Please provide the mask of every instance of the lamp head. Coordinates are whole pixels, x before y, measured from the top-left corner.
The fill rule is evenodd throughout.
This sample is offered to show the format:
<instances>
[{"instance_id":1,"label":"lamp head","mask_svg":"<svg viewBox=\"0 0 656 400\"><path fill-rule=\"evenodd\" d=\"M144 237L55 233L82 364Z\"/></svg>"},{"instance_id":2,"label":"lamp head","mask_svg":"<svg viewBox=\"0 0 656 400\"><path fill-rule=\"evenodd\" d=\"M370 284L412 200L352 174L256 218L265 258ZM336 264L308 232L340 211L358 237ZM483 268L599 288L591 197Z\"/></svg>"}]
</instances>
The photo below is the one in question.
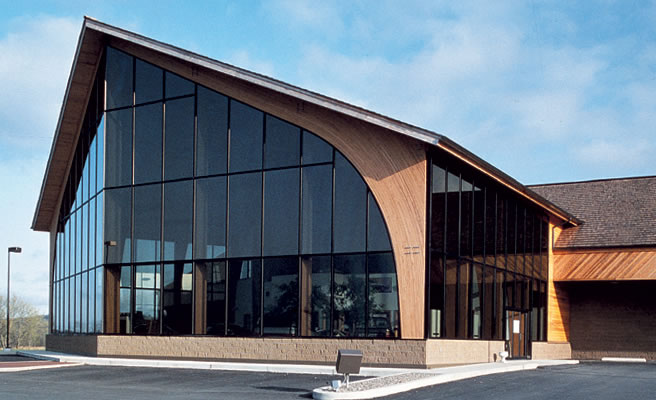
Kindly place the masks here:
<instances>
[{"instance_id":1,"label":"lamp head","mask_svg":"<svg viewBox=\"0 0 656 400\"><path fill-rule=\"evenodd\" d=\"M20 247L9 247L8 250L8 252L13 253L20 253L22 252L22 248Z\"/></svg>"}]
</instances>

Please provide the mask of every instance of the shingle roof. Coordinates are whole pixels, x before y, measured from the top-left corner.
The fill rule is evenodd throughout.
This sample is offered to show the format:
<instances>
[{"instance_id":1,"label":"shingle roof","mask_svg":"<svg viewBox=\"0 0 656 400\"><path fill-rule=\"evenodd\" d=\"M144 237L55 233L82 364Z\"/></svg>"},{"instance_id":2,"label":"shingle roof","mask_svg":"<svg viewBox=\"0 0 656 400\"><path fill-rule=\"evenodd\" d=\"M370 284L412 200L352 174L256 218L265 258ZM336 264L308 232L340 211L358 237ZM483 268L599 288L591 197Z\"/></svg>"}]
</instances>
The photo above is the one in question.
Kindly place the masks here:
<instances>
[{"instance_id":1,"label":"shingle roof","mask_svg":"<svg viewBox=\"0 0 656 400\"><path fill-rule=\"evenodd\" d=\"M555 243L555 247L564 248L656 246L656 176L644 177L613 179L528 186L533 190L553 203L557 204L584 221L583 225L565 229Z\"/></svg>"}]
</instances>

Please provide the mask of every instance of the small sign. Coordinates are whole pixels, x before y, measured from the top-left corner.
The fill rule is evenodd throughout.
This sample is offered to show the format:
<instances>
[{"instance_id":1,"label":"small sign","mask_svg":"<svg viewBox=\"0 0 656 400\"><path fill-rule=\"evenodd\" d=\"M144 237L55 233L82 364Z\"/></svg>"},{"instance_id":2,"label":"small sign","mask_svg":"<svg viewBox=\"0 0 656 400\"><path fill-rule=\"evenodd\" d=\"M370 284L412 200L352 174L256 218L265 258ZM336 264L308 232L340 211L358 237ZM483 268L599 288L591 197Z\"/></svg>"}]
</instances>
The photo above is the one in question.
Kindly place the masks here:
<instances>
[{"instance_id":1,"label":"small sign","mask_svg":"<svg viewBox=\"0 0 656 400\"><path fill-rule=\"evenodd\" d=\"M518 320L513 320L513 333L515 334L519 334L520 332L520 321Z\"/></svg>"}]
</instances>

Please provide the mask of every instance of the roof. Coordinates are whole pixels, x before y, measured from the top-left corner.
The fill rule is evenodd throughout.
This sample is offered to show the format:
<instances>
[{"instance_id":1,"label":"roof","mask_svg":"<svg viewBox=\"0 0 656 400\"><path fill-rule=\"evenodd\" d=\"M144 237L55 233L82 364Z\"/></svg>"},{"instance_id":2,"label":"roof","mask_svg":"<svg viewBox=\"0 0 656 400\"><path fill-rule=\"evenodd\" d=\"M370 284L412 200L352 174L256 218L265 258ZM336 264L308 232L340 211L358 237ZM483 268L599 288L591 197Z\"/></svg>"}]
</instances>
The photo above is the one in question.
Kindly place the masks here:
<instances>
[{"instance_id":1,"label":"roof","mask_svg":"<svg viewBox=\"0 0 656 400\"><path fill-rule=\"evenodd\" d=\"M580 219L585 220L584 224L563 230L554 246L558 248L640 247L647 246L656 246L656 176L597 180L580 182L534 185L530 186L532 190L567 209Z\"/></svg>"},{"instance_id":2,"label":"roof","mask_svg":"<svg viewBox=\"0 0 656 400\"><path fill-rule=\"evenodd\" d=\"M249 71L164 43L85 17L58 121L44 178L31 229L42 231L49 231L53 220L57 215L59 203L72 158L93 79L105 44L111 39L118 39L180 60L200 68L207 68L221 75L271 90L291 97L389 130L443 149L556 217L575 225L580 222L571 214L532 191L511 177L444 136L326 96L262 75Z\"/></svg>"}]
</instances>

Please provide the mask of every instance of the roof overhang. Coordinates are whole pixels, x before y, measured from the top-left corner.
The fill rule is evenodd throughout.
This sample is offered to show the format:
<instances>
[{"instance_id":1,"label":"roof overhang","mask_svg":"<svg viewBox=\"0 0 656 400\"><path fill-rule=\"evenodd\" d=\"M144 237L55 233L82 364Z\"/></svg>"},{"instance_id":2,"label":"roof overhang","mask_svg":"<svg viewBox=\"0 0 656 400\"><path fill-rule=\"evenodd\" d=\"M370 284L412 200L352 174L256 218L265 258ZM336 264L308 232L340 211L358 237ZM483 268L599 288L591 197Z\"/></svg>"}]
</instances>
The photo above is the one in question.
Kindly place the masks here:
<instances>
[{"instance_id":1,"label":"roof overhang","mask_svg":"<svg viewBox=\"0 0 656 400\"><path fill-rule=\"evenodd\" d=\"M38 231L49 231L57 214L84 115L104 46L111 39L118 39L216 72L220 74L274 91L294 98L386 129L437 147L449 153L563 221L572 225L579 225L580 220L532 191L512 178L444 136L326 96L259 74L208 58L168 44L85 17L61 109L39 198L31 228Z\"/></svg>"}]
</instances>

